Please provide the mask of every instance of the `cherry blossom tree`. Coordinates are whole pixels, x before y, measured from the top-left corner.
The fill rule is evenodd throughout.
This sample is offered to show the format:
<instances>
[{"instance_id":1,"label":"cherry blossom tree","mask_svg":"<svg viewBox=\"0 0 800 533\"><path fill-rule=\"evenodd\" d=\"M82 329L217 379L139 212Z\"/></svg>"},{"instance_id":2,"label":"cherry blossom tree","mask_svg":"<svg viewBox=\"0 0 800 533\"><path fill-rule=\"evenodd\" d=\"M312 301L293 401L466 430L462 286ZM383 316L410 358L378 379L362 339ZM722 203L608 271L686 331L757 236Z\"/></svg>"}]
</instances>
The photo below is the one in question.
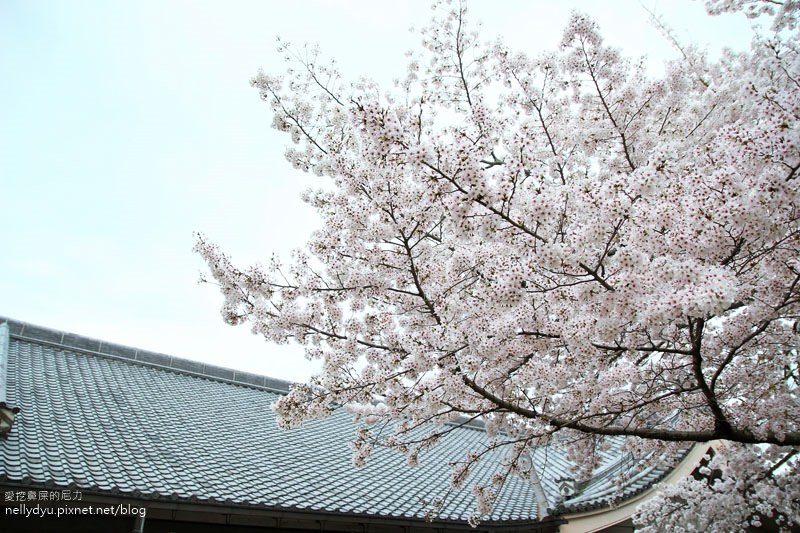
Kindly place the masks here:
<instances>
[{"instance_id":1,"label":"cherry blossom tree","mask_svg":"<svg viewBox=\"0 0 800 533\"><path fill-rule=\"evenodd\" d=\"M682 46L661 77L648 76L643 64L604 44L596 24L578 13L571 18L558 50L533 57L479 39L460 3L440 5L402 79L386 90L367 80L347 85L314 48L298 53L281 43L291 67L284 77L261 73L251 82L274 112L273 126L293 139L285 156L295 167L327 178L325 186L304 195L322 217L322 226L290 261L239 269L216 245L199 235L196 246L224 294L223 319L232 324L248 322L255 333L277 343L295 341L323 365L321 373L276 402L280 423L288 428L346 406L361 424L354 440L354 464L363 465L376 445L396 448L414 464L456 424L478 419L486 425L486 447L454 460L452 484L463 484L473 466L497 447L509 450L489 485L474 487L483 514L526 450L552 442L567 448L588 473L594 467L592 450L610 436L622 437L637 456L660 462L693 442L723 441L705 470L716 475L688 479L641 510L640 523L733 530L768 518L785 527L800 520L798 361L797 347L800 305L800 137L800 56L797 2L716 0L707 3L709 13L744 10L750 16L773 16L773 28L755 36L749 53L726 52L714 61L695 47Z\"/></svg>"}]
</instances>

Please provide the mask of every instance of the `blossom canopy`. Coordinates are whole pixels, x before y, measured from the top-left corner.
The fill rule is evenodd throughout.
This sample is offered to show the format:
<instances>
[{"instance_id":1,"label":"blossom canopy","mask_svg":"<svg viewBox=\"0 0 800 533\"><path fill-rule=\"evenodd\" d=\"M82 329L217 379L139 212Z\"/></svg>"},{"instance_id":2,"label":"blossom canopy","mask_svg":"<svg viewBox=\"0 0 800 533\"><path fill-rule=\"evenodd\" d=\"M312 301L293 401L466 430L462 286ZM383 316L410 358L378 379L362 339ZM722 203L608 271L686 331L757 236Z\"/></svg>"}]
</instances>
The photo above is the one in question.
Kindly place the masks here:
<instances>
[{"instance_id":1,"label":"blossom canopy","mask_svg":"<svg viewBox=\"0 0 800 533\"><path fill-rule=\"evenodd\" d=\"M314 48L299 56L282 42L292 67L284 77L260 73L252 82L273 111L273 126L293 139L286 158L296 167L328 178L329 184L305 196L324 223L288 266L275 259L266 267L237 268L219 248L200 235L196 244L225 296L223 315L229 323L249 322L254 332L280 344L293 339L323 363L322 372L281 399L275 407L287 428L346 405L363 423L354 443L354 462L361 465L375 445L395 447L414 463L452 427L443 423L482 419L487 429L486 448L454 460L453 483L458 484L489 449L508 447L507 461L497 467L494 487L476 487L483 514L508 475L519 474L518 461L530 447L559 442L591 469L591 450L611 435L628 436L630 449L654 462L690 443L724 439L730 443L714 460L722 480L691 480L691 502L668 494L641 514L651 522L658 510L679 507L692 523L738 528L767 516L787 525L800 516L796 455L800 442L797 341L800 306L800 196L800 61L796 3L788 1L774 9L774 36L756 35L748 53L726 52L715 61L691 46L678 46L682 57L668 63L662 77L648 76L642 61L631 60L605 44L594 22L574 13L558 50L532 57L480 40L462 3L440 5L402 79L385 91L367 79L348 85ZM747 9L755 17L767 3L709 1L710 12ZM699 500L743 506L735 513L696 513Z\"/></svg>"}]
</instances>

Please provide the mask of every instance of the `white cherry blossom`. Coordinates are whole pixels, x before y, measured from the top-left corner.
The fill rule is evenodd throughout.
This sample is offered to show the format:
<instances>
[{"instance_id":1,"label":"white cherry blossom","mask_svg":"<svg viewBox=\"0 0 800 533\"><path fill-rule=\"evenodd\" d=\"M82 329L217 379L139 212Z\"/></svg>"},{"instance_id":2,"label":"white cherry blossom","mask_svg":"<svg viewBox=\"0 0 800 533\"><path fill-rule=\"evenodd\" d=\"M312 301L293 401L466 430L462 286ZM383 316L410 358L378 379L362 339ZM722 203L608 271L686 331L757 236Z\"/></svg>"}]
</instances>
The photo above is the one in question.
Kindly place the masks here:
<instances>
[{"instance_id":1,"label":"white cherry blossom","mask_svg":"<svg viewBox=\"0 0 800 533\"><path fill-rule=\"evenodd\" d=\"M689 46L658 78L649 77L641 63L606 45L594 21L577 13L568 24L559 49L534 58L478 38L461 3L439 3L420 52L411 56L405 77L387 89L365 80L347 84L315 48L296 55L287 43L278 43L289 67L284 77L260 74L252 82L274 113L273 126L293 140L285 156L297 168L326 177L329 184L304 196L320 215L321 227L287 266L276 260L264 267L238 268L218 247L200 235L196 245L225 296L223 319L233 324L246 323L270 342L300 342L324 370L307 384L297 386L274 406L284 427L292 427L346 405L361 424L353 443L355 465L363 465L376 445L394 447L414 465L456 424L479 419L488 427L485 447L453 460L452 484L464 484L471 469L496 447L513 450L491 480L473 489L479 503L472 524L489 510L506 477L518 470L514 459L531 447L552 443L566 447L588 473L603 436L624 435L636 455L656 463L692 442L725 441L705 469L708 476L684 481L641 510L640 523L728 532L768 519L787 529L800 515L797 451L800 447L797 348L800 306L800 36L797 32L798 2L711 1L709 12L744 10L750 16L774 16L773 33L755 36L749 53L725 53L715 61Z\"/></svg>"}]
</instances>

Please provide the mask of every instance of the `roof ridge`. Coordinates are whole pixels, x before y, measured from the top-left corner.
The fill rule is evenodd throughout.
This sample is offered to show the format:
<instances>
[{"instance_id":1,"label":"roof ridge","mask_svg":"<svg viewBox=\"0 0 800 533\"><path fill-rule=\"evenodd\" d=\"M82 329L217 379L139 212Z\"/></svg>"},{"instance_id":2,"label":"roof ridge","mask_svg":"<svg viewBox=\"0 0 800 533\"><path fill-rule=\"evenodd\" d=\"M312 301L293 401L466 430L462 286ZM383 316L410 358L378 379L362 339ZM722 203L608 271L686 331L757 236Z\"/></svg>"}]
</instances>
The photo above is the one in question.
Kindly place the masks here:
<instances>
[{"instance_id":1,"label":"roof ridge","mask_svg":"<svg viewBox=\"0 0 800 533\"><path fill-rule=\"evenodd\" d=\"M7 323L11 337L21 340L77 351L93 356L121 360L191 376L210 379L238 385L261 389L281 394L287 394L293 382L253 373L177 357L162 353L114 343L17 320L0 315L0 324ZM457 420L446 422L447 425L459 426L474 430L485 430L485 424L480 420L465 420L461 417Z\"/></svg>"},{"instance_id":2,"label":"roof ridge","mask_svg":"<svg viewBox=\"0 0 800 533\"><path fill-rule=\"evenodd\" d=\"M262 389L283 394L288 392L292 382L278 379L258 374L173 356L157 352L105 341L16 320L0 315L0 324L7 323L10 337L72 350L76 350L89 355L122 360L145 366L150 366L178 373Z\"/></svg>"}]
</instances>

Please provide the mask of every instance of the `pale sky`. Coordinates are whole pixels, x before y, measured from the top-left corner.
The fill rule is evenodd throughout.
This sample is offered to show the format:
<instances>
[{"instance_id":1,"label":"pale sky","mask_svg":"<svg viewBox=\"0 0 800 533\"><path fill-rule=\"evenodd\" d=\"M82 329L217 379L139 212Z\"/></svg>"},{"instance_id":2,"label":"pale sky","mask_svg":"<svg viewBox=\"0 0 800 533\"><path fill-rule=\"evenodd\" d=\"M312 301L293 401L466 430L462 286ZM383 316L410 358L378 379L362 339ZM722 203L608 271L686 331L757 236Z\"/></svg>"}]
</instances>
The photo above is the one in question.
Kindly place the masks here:
<instances>
[{"instance_id":1,"label":"pale sky","mask_svg":"<svg viewBox=\"0 0 800 533\"><path fill-rule=\"evenodd\" d=\"M281 57L274 50L276 34L298 45L318 43L327 56L336 58L346 78L368 76L385 83L405 73L405 52L419 41L409 28L425 26L430 15L429 1L306 1L50 0L0 0L0 267L0 316L177 356L291 380L305 380L314 369L296 348L271 345L251 335L248 326L225 326L219 315L220 298L215 287L196 283L204 264L192 251L194 231L202 231L244 266L302 246L319 223L315 213L299 200L300 192L323 179L294 171L281 155L290 139L270 129L271 113L248 83L259 67L270 73L282 73ZM598 21L607 41L635 56L646 55L655 66L677 53L650 24L644 7L663 15L681 39L718 50L726 44L742 50L750 40L749 22L742 16L706 17L702 3L687 0L503 1L470 3L473 20L483 20L482 36L490 40L501 34L508 43L531 54L556 47L572 8L587 12Z\"/></svg>"}]
</instances>

